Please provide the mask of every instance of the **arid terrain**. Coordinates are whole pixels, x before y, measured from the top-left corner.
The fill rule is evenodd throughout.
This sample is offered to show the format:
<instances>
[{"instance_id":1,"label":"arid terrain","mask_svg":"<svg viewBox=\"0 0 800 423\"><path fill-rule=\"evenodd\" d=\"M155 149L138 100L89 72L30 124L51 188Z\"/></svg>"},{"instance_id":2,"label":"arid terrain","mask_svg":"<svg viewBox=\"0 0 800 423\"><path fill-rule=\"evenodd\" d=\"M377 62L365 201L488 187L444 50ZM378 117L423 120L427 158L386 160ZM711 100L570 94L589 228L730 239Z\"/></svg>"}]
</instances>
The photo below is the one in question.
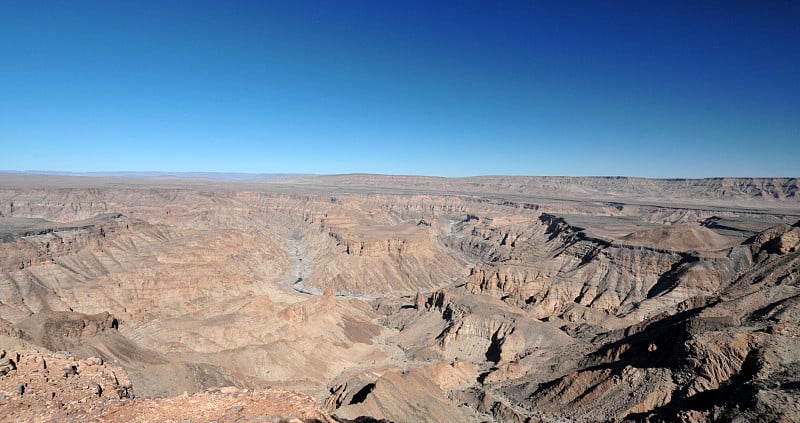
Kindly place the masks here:
<instances>
[{"instance_id":1,"label":"arid terrain","mask_svg":"<svg viewBox=\"0 0 800 423\"><path fill-rule=\"evenodd\" d=\"M593 177L503 177L447 178L370 175L281 177L261 181L0 174L0 419L7 421L381 421L403 422L730 421L800 421L800 191L797 178L734 178L669 180Z\"/></svg>"}]
</instances>

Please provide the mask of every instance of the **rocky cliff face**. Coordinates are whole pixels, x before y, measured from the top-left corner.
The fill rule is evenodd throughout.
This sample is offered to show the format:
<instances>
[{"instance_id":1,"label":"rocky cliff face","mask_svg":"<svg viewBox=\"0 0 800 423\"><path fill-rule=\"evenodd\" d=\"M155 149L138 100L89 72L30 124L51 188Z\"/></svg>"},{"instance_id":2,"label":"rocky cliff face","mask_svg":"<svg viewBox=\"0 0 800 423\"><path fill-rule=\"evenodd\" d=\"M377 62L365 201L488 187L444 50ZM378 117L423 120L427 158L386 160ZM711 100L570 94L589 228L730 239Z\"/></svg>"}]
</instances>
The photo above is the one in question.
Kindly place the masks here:
<instances>
[{"instance_id":1,"label":"rocky cliff face","mask_svg":"<svg viewBox=\"0 0 800 423\"><path fill-rule=\"evenodd\" d=\"M413 223L404 223L389 225L371 225L364 223L354 227L341 222L334 222L324 219L318 230L328 238L317 234L309 234L304 237L313 247L314 255L311 259L315 264L305 285L321 290L329 287L342 294L376 297L391 293L395 295L409 295L419 290L428 290L444 286L464 274L464 263L445 247L439 239L440 230L420 219ZM330 251L339 251L335 256Z\"/></svg>"},{"instance_id":2,"label":"rocky cliff face","mask_svg":"<svg viewBox=\"0 0 800 423\"><path fill-rule=\"evenodd\" d=\"M490 294L527 311L536 318L559 316L568 320L596 320L595 324L604 325L602 315L626 318L632 314L635 321L668 307L673 307L680 299L653 298L653 288L664 284L664 275L693 258L683 252L661 248L631 245L610 239L602 239L589 236L579 228L570 225L563 219L546 213L522 222L502 223L471 221L468 238L460 246L486 260L474 268L466 286L469 292ZM621 324L620 320L609 318L606 324L613 326ZM575 314L578 309L592 309L585 313Z\"/></svg>"},{"instance_id":3,"label":"rocky cliff face","mask_svg":"<svg viewBox=\"0 0 800 423\"><path fill-rule=\"evenodd\" d=\"M787 306L795 302L800 291L796 275L800 257L796 252L764 252L791 236L796 227L781 226L766 231L743 245L753 257L752 262L722 290L701 300L693 299L679 305L677 314L656 316L622 331L598 337L593 342L601 347L586 356L579 365L583 368L542 384L522 384L507 388L529 407L564 414L573 419L591 421L599 418L613 420L625 419L638 420L648 416L665 420L706 421L739 414L777 419L797 418L797 404L784 389L792 384L785 371L800 364L797 349L798 322L795 315L783 314Z\"/></svg>"}]
</instances>

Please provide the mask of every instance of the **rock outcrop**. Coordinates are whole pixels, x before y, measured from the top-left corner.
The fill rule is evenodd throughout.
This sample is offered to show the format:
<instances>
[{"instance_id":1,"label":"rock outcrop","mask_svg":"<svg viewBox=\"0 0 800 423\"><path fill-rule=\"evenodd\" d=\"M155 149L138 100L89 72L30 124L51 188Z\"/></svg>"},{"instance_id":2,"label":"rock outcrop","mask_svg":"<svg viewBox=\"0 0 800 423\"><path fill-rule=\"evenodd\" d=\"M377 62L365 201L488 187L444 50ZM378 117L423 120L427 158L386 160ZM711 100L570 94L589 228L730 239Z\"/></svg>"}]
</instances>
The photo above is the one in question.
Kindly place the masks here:
<instances>
[{"instance_id":1,"label":"rock outcrop","mask_svg":"<svg viewBox=\"0 0 800 423\"><path fill-rule=\"evenodd\" d=\"M45 354L34 351L4 351L0 352L0 413L6 421L94 421L127 422L191 420L213 421L238 421L256 419L287 422L308 421L333 423L337 421L326 414L310 397L296 392L277 390L243 390L229 386L189 395L185 394L171 398L150 399L136 397L126 373L120 366L110 365L97 356L81 360L67 353Z\"/></svg>"}]
</instances>

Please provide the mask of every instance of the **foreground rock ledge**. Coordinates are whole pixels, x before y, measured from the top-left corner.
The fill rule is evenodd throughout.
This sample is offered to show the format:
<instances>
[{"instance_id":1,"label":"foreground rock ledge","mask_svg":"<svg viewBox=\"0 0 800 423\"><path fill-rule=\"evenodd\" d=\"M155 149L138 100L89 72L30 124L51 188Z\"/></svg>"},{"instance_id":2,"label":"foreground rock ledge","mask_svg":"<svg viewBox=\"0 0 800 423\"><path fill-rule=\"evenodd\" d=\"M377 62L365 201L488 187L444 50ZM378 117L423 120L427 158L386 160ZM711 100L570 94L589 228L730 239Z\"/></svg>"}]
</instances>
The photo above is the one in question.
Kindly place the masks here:
<instances>
[{"instance_id":1,"label":"foreground rock ledge","mask_svg":"<svg viewBox=\"0 0 800 423\"><path fill-rule=\"evenodd\" d=\"M277 390L241 390L235 387L214 388L203 392L169 398L136 398L126 372L119 366L106 363L99 357L77 360L67 352L46 354L31 350L9 351L1 350L0 357L0 421L103 421L126 422L149 421L174 422L205 422L213 420L220 422L260 421L265 422L320 422L331 423L340 421L327 415L310 396L297 392Z\"/></svg>"}]
</instances>

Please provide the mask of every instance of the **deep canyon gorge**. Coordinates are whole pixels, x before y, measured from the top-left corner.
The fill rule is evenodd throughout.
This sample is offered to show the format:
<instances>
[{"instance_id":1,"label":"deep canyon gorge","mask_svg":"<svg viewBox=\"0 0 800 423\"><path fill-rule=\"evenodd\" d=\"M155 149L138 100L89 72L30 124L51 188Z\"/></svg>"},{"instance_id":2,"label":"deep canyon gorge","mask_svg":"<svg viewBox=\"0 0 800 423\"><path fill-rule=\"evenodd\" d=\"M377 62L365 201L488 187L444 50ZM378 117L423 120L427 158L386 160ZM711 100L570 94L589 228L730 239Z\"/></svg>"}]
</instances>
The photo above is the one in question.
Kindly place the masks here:
<instances>
[{"instance_id":1,"label":"deep canyon gorge","mask_svg":"<svg viewBox=\"0 0 800 423\"><path fill-rule=\"evenodd\" d=\"M799 421L800 411L800 198L797 178L731 178L670 180L594 177L502 177L446 178L373 175L291 176L264 181L91 177L1 174L0 183L0 365L0 410L11 420L25 419L33 409L41 419L129 420L135 415L182 421L193 405L217 401L227 404L193 418L209 420L271 414L315 421L668 421Z\"/></svg>"}]
</instances>

